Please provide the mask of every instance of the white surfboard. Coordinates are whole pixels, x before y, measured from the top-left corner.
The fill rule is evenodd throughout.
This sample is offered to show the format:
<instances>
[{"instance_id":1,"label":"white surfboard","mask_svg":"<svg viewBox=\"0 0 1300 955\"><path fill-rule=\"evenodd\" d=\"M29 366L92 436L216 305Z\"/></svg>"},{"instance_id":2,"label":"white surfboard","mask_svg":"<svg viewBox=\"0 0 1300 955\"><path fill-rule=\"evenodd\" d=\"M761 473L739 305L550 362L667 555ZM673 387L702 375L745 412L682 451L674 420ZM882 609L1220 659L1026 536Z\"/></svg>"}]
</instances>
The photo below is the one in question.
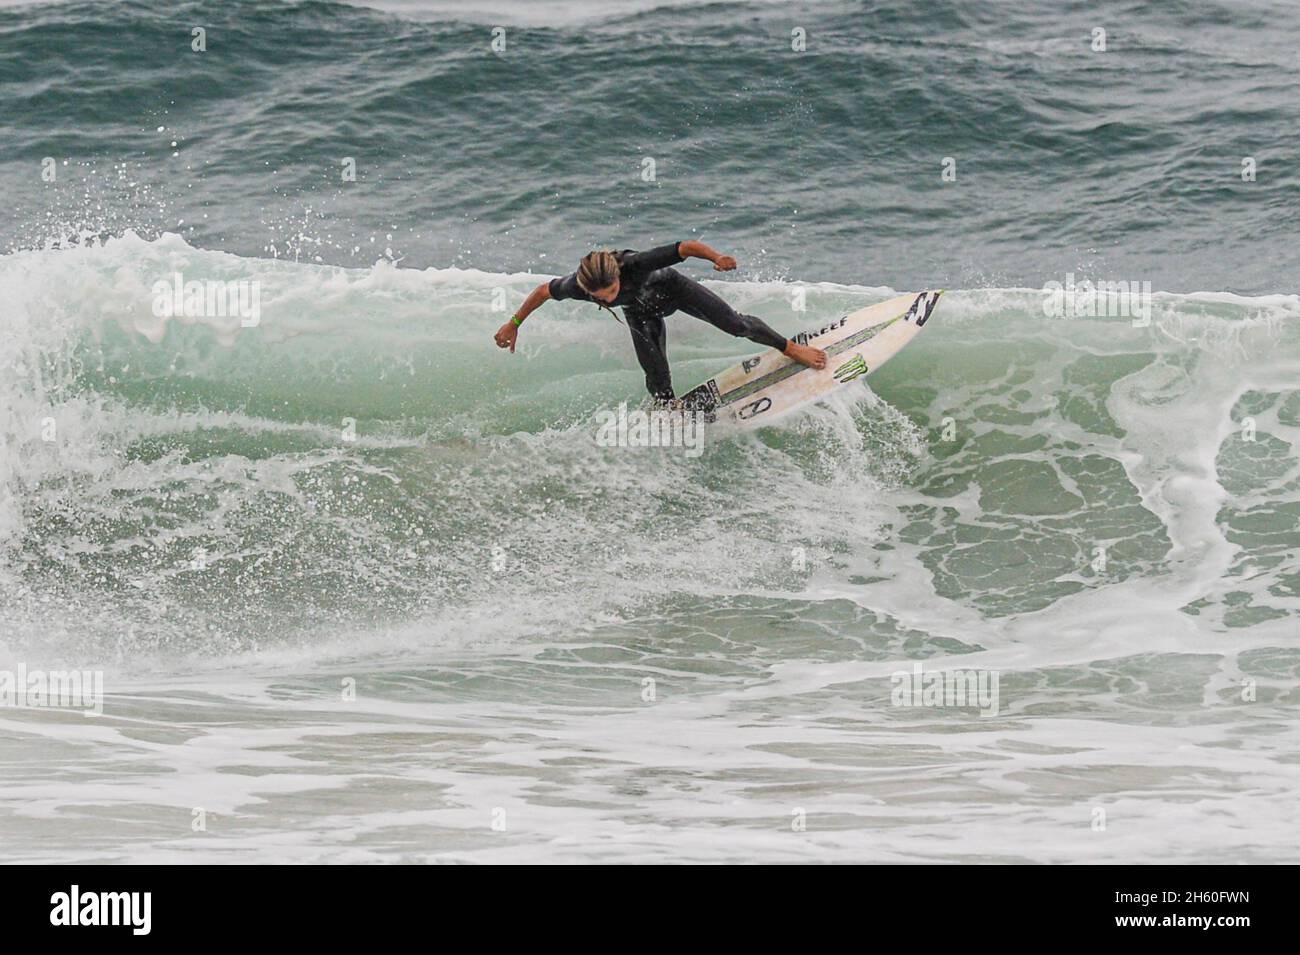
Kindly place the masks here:
<instances>
[{"instance_id":1,"label":"white surfboard","mask_svg":"<svg viewBox=\"0 0 1300 955\"><path fill-rule=\"evenodd\" d=\"M794 336L795 341L824 349L828 357L827 368L818 370L801 365L774 350L744 360L682 396L683 407L704 410L711 420L728 421L755 427L817 400L884 364L922 330L943 291L908 293L856 311L829 324Z\"/></svg>"}]
</instances>

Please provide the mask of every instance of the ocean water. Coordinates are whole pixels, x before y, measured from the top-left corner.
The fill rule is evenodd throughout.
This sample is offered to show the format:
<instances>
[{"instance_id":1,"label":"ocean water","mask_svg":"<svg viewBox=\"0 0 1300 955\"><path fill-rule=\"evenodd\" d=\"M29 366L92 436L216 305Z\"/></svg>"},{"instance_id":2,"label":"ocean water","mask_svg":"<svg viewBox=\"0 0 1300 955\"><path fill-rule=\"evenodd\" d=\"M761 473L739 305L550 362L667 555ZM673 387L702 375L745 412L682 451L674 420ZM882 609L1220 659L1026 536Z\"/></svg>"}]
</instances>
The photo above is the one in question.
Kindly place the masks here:
<instances>
[{"instance_id":1,"label":"ocean water","mask_svg":"<svg viewBox=\"0 0 1300 955\"><path fill-rule=\"evenodd\" d=\"M1296 862L1300 771L1300 304L1296 228L1300 23L1291 3L613 3L412 3L3 4L0 16L0 672L80 668L103 674L103 713L0 705L0 837L7 861L322 862ZM551 302L528 322L511 357L490 336L529 290L594 247L635 247L695 236L739 257L736 274L683 265L738 307L792 333L908 290L948 288L925 333L887 366L803 415L751 432L707 431L703 450L600 447L599 415L644 394L626 328L589 306ZM260 318L156 315L154 284L174 277L257 283ZM1150 316L1045 315L1045 282L1150 282ZM755 349L683 315L668 321L675 380L682 391ZM995 675L996 706L899 705L899 672Z\"/></svg>"}]
</instances>

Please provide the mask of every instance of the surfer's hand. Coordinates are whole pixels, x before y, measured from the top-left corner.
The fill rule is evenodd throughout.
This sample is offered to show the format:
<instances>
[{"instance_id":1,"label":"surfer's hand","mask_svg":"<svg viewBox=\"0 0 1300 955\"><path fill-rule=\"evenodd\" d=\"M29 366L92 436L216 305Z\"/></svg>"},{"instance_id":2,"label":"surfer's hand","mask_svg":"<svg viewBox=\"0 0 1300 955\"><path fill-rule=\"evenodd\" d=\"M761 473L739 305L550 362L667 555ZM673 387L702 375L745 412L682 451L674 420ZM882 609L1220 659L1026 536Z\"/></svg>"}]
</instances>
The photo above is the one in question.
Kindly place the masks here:
<instances>
[{"instance_id":1,"label":"surfer's hand","mask_svg":"<svg viewBox=\"0 0 1300 955\"><path fill-rule=\"evenodd\" d=\"M495 341L499 348L508 348L512 354L515 350L518 328L512 321L507 321L495 334Z\"/></svg>"},{"instance_id":2,"label":"surfer's hand","mask_svg":"<svg viewBox=\"0 0 1300 955\"><path fill-rule=\"evenodd\" d=\"M737 266L737 261L733 256L721 255L714 261L714 269L717 271L727 271L734 270Z\"/></svg>"}]
</instances>

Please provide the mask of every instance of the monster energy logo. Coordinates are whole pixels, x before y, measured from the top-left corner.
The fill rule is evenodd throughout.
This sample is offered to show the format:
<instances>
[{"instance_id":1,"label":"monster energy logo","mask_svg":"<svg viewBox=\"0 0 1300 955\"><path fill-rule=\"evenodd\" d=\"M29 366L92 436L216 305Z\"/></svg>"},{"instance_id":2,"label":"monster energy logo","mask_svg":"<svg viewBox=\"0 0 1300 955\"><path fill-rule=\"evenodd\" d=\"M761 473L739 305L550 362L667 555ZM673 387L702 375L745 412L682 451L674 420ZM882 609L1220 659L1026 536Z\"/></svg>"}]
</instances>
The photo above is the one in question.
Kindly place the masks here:
<instances>
[{"instance_id":1,"label":"monster energy logo","mask_svg":"<svg viewBox=\"0 0 1300 955\"><path fill-rule=\"evenodd\" d=\"M834 378L844 384L868 372L868 367L862 355L855 355L852 359L839 366L834 373Z\"/></svg>"}]
</instances>

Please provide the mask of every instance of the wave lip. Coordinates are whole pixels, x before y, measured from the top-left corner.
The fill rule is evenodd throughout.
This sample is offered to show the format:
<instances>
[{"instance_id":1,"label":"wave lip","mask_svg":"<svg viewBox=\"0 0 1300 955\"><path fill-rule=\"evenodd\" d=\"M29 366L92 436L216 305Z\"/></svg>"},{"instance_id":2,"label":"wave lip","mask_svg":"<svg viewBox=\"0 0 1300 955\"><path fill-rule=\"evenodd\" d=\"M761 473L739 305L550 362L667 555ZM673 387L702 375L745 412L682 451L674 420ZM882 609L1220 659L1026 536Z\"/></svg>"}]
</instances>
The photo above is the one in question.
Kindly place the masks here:
<instances>
[{"instance_id":1,"label":"wave lip","mask_svg":"<svg viewBox=\"0 0 1300 955\"><path fill-rule=\"evenodd\" d=\"M517 605L563 629L641 604L664 592L807 594L834 581L791 574L791 553L870 584L862 597L907 620L922 593L953 617L1011 623L1058 607L1088 607L1119 591L1194 630L1270 629L1294 615L1295 548L1284 517L1294 505L1296 296L1154 292L1150 325L1108 317L1047 318L1042 289L984 289L948 291L929 332L863 386L776 429L710 438L698 460L653 449L600 448L594 436L600 411L639 400L643 388L624 326L572 303L551 303L530 322L513 357L492 345L503 302L519 300L541 277L474 270L353 269L200 251L173 234L149 241L130 234L105 243L0 256L0 289L12 305L4 317L3 574L12 626L94 652L128 632L143 649L228 651L491 607L493 566L519 560ZM893 290L830 283L712 282L735 305L793 331L893 295ZM193 280L260 282L262 319L250 328L236 315L155 315L153 287L177 274ZM668 332L678 381L702 380L753 350L700 322L676 315ZM50 599L72 610L59 626L47 620ZM585 594L551 613L555 593Z\"/></svg>"}]
</instances>

